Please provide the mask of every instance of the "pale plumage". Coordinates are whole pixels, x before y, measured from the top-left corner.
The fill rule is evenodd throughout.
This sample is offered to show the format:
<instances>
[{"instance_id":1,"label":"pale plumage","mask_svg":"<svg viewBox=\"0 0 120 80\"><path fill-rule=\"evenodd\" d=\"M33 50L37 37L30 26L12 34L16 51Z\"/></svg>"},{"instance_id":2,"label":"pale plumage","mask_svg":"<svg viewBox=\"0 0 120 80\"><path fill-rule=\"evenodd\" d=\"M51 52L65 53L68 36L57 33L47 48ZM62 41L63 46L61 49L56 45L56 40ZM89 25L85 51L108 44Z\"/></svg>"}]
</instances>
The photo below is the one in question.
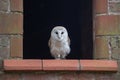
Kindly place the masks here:
<instances>
[{"instance_id":1,"label":"pale plumage","mask_svg":"<svg viewBox=\"0 0 120 80\"><path fill-rule=\"evenodd\" d=\"M70 52L70 40L68 34L68 33L65 27L59 26L57 26L52 29L50 38L48 43L50 50L52 56L56 59L65 59L65 58Z\"/></svg>"}]
</instances>

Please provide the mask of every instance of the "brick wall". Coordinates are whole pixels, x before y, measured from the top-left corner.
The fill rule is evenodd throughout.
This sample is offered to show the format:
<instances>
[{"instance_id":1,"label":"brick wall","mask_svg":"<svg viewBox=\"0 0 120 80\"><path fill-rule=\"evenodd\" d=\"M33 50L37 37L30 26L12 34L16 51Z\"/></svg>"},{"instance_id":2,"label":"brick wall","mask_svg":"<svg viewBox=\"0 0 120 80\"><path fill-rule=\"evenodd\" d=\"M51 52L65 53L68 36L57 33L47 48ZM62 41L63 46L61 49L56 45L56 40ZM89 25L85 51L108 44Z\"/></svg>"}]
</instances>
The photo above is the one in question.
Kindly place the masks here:
<instances>
[{"instance_id":1,"label":"brick wall","mask_svg":"<svg viewBox=\"0 0 120 80\"><path fill-rule=\"evenodd\" d=\"M117 73L111 72L94 72L88 71L84 72L76 71L54 71L50 72L50 71L24 72L13 72L15 71L9 72L5 72L3 68L3 60L6 59L22 59L23 55L23 0L0 0L0 80L120 80L120 0L93 0L93 24L94 24L93 28L94 32L93 31L94 39L94 59L99 59L117 60L118 62L119 68Z\"/></svg>"},{"instance_id":2,"label":"brick wall","mask_svg":"<svg viewBox=\"0 0 120 80\"><path fill-rule=\"evenodd\" d=\"M119 8L120 10L120 1L118 0L94 0L94 36L95 40L94 43L95 41L94 54L94 58L97 59L114 59L119 60L120 58L120 54L119 56L120 50L120 13Z\"/></svg>"},{"instance_id":3,"label":"brick wall","mask_svg":"<svg viewBox=\"0 0 120 80\"><path fill-rule=\"evenodd\" d=\"M33 73L23 73L25 74L18 73L20 74L13 73L9 73L2 75L0 75L1 80L115 80L114 75L115 74L109 73L104 73L98 72L100 73L92 72L94 73L84 72L80 73L82 72L47 72L39 73L35 73L31 72Z\"/></svg>"},{"instance_id":4,"label":"brick wall","mask_svg":"<svg viewBox=\"0 0 120 80\"><path fill-rule=\"evenodd\" d=\"M21 0L0 0L0 59L16 58L22 58L22 53L23 55L22 50L23 52L22 47L23 49L22 45L23 41L22 43L23 35L23 1Z\"/></svg>"},{"instance_id":5,"label":"brick wall","mask_svg":"<svg viewBox=\"0 0 120 80\"><path fill-rule=\"evenodd\" d=\"M120 0L93 0L94 2L93 8L94 10L93 9L94 15L94 29L93 27L94 31L94 59L102 59L117 60L119 65L120 65ZM116 79L112 79L115 80L120 80L120 72L118 69L118 73L116 75ZM120 69L120 66L119 67Z\"/></svg>"}]
</instances>

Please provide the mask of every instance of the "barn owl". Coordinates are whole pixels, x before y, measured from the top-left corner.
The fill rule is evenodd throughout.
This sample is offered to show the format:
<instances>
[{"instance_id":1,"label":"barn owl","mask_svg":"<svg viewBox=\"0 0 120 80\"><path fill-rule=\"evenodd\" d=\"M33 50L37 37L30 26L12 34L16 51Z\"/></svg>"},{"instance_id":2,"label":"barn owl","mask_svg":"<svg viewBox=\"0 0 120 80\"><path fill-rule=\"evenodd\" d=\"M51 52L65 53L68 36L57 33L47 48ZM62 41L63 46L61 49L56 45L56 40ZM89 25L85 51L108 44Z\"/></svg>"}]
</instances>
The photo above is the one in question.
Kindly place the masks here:
<instances>
[{"instance_id":1,"label":"barn owl","mask_svg":"<svg viewBox=\"0 0 120 80\"><path fill-rule=\"evenodd\" d=\"M50 50L52 56L56 59L65 59L66 57L70 52L70 37L69 39L68 33L65 27L61 26L57 26L52 29L50 38L48 42L48 43Z\"/></svg>"}]
</instances>

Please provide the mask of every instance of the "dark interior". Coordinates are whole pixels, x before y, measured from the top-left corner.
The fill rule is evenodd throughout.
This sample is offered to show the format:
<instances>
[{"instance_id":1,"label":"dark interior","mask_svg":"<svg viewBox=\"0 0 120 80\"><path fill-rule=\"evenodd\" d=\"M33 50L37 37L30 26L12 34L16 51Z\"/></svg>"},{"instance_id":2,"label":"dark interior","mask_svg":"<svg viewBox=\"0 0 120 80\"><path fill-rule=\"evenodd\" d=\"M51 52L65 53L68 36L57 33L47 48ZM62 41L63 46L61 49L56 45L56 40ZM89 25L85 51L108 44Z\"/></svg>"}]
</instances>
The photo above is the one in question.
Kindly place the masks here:
<instances>
[{"instance_id":1,"label":"dark interior","mask_svg":"<svg viewBox=\"0 0 120 80\"><path fill-rule=\"evenodd\" d=\"M53 59L53 58L50 54L49 48L48 46L48 42L52 28L59 25L59 26L63 26L67 28L71 42L71 52L67 57L67 59L92 59L93 55L93 41L92 22L92 0L24 0L24 55L23 53L24 59Z\"/></svg>"}]
</instances>

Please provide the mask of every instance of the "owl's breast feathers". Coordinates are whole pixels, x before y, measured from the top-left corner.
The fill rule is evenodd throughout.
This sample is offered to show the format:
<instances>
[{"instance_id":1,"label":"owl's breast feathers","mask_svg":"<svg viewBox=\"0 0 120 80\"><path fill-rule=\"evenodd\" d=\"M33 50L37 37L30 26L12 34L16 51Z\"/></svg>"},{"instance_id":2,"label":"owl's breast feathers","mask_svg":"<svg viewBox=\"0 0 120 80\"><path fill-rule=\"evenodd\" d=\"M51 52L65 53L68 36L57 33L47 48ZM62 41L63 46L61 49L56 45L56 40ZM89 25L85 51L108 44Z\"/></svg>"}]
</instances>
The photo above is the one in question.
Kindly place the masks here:
<instances>
[{"instance_id":1,"label":"owl's breast feathers","mask_svg":"<svg viewBox=\"0 0 120 80\"><path fill-rule=\"evenodd\" d=\"M59 41L53 40L50 38L48 42L48 45L50 48L54 46L54 47L61 48L59 47L64 47L65 45L70 46L70 40L68 36L68 39L65 41Z\"/></svg>"},{"instance_id":2,"label":"owl's breast feathers","mask_svg":"<svg viewBox=\"0 0 120 80\"><path fill-rule=\"evenodd\" d=\"M70 41L69 37L67 41L58 41L52 40L50 37L49 44L48 42L51 52L54 53L52 52L63 53L67 53L67 55L70 51L70 46L69 48L70 42Z\"/></svg>"}]
</instances>

